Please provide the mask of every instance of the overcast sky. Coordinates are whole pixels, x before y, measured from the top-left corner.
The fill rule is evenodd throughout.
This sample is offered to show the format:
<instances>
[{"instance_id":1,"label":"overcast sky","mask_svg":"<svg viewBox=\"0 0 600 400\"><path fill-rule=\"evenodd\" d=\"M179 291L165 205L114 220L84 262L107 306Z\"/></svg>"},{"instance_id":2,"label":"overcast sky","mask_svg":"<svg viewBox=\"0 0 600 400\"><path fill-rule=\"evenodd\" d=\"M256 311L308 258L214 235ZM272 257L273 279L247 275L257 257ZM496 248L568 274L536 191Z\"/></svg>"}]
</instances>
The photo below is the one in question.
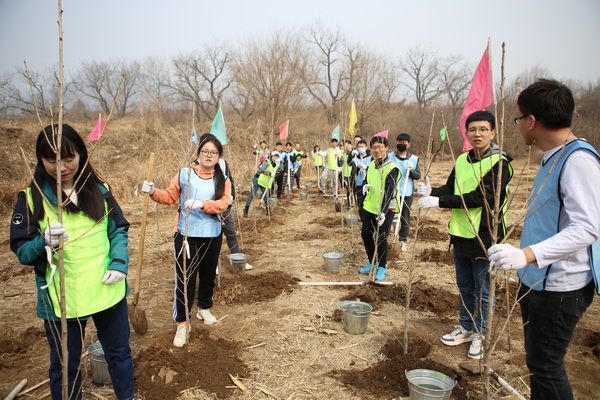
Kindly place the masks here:
<instances>
[{"instance_id":1,"label":"overcast sky","mask_svg":"<svg viewBox=\"0 0 600 400\"><path fill-rule=\"evenodd\" d=\"M77 69L82 61L100 61L114 59L141 60L147 56L160 56L166 59L199 48L205 43L225 42L235 46L249 38L262 39L277 29L299 29L320 21L331 29L339 28L349 39L388 56L396 62L408 49L417 45L429 47L440 56L461 55L475 67L482 55L489 37L491 37L495 80L500 81L501 43L506 42L505 72L509 79L534 66L538 65L550 71L554 78L596 82L600 76L600 0L500 0L493 2L482 0L373 0L369 1L343 0L304 0L300 1L236 0L223 1L179 0L63 0L64 52L67 71ZM31 70L38 71L58 63L57 0L0 0L0 73L13 71L26 60Z\"/></svg>"}]
</instances>

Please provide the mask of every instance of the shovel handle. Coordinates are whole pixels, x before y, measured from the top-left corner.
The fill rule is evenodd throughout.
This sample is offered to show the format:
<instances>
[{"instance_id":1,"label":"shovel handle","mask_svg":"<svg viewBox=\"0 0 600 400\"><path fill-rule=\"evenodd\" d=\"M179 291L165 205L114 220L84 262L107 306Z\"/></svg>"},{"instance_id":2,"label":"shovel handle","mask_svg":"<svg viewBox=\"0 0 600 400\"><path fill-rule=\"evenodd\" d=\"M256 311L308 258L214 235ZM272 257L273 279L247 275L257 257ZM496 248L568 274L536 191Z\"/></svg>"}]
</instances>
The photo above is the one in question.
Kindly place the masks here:
<instances>
[{"instance_id":1,"label":"shovel handle","mask_svg":"<svg viewBox=\"0 0 600 400\"><path fill-rule=\"evenodd\" d=\"M141 229L139 245L138 257L137 274L134 289L134 293L133 304L137 305L137 303L139 296L142 265L144 249L145 236L147 216L149 200L149 194L144 192L143 210L142 214ZM150 153L147 179L145 179L149 182L151 182L153 178L153 167L154 163L155 153Z\"/></svg>"}]
</instances>

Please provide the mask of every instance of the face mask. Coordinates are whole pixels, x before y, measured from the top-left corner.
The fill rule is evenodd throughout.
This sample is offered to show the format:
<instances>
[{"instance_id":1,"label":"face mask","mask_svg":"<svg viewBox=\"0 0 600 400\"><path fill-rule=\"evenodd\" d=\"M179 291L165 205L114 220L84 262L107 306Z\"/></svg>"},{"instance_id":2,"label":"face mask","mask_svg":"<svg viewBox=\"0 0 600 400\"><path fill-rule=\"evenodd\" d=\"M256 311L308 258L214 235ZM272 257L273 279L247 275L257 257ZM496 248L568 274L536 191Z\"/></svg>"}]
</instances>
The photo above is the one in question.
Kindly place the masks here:
<instances>
[{"instance_id":1,"label":"face mask","mask_svg":"<svg viewBox=\"0 0 600 400\"><path fill-rule=\"evenodd\" d=\"M359 154L364 155L366 153L366 149L364 148L359 148L357 149Z\"/></svg>"},{"instance_id":2,"label":"face mask","mask_svg":"<svg viewBox=\"0 0 600 400\"><path fill-rule=\"evenodd\" d=\"M399 152L403 152L406 151L407 147L407 144L397 144L397 148Z\"/></svg>"}]
</instances>

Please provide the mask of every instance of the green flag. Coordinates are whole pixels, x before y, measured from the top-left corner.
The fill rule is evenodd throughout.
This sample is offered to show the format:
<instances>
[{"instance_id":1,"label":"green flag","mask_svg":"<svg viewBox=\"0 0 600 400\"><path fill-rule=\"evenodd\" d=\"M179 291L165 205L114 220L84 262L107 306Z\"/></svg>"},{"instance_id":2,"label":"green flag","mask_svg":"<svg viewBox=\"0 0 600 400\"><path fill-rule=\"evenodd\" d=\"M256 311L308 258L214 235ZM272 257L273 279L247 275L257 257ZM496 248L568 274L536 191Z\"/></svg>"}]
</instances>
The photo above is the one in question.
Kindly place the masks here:
<instances>
[{"instance_id":1,"label":"green flag","mask_svg":"<svg viewBox=\"0 0 600 400\"><path fill-rule=\"evenodd\" d=\"M440 134L440 138L442 141L446 140L447 134L446 128L445 127L441 129L439 133Z\"/></svg>"},{"instance_id":2,"label":"green flag","mask_svg":"<svg viewBox=\"0 0 600 400\"><path fill-rule=\"evenodd\" d=\"M333 130L331 134L332 138L333 139L337 139L339 143L340 137L340 125L337 125Z\"/></svg>"},{"instance_id":3,"label":"green flag","mask_svg":"<svg viewBox=\"0 0 600 400\"><path fill-rule=\"evenodd\" d=\"M224 119L222 113L221 108L219 105L217 113L212 123L211 129L210 133L218 138L222 145L226 145L228 143L227 139L226 130Z\"/></svg>"}]
</instances>

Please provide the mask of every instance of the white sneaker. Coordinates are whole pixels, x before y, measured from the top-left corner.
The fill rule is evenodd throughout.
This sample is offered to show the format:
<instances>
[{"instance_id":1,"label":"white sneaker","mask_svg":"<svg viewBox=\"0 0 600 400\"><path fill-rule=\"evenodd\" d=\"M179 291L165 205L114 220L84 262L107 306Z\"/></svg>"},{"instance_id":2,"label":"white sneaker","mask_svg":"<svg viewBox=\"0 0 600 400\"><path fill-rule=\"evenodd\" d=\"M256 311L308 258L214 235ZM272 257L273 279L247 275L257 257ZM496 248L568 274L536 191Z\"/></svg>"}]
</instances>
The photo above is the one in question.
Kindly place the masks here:
<instances>
[{"instance_id":1,"label":"white sneaker","mask_svg":"<svg viewBox=\"0 0 600 400\"><path fill-rule=\"evenodd\" d=\"M408 251L408 249L405 241L402 241L401 244L401 251L404 252Z\"/></svg>"},{"instance_id":2,"label":"white sneaker","mask_svg":"<svg viewBox=\"0 0 600 400\"><path fill-rule=\"evenodd\" d=\"M483 348L482 344L483 336L477 333L476 333L472 335L473 337L468 353L468 357L474 359L482 359L483 357Z\"/></svg>"},{"instance_id":3,"label":"white sneaker","mask_svg":"<svg viewBox=\"0 0 600 400\"><path fill-rule=\"evenodd\" d=\"M441 342L449 346L455 346L467 342L471 342L474 338L473 331L468 331L458 324L452 332L441 337Z\"/></svg>"},{"instance_id":4,"label":"white sneaker","mask_svg":"<svg viewBox=\"0 0 600 400\"><path fill-rule=\"evenodd\" d=\"M188 325L185 323L181 323L183 324L178 324L177 327L176 334L173 341L173 345L176 347L183 347L186 342L189 336L189 332L191 331L191 327L190 325L188 330Z\"/></svg>"},{"instance_id":5,"label":"white sneaker","mask_svg":"<svg viewBox=\"0 0 600 400\"><path fill-rule=\"evenodd\" d=\"M209 325L213 324L217 322L217 320L213 315L209 309L198 309L196 316L198 319L203 320L205 324Z\"/></svg>"},{"instance_id":6,"label":"white sneaker","mask_svg":"<svg viewBox=\"0 0 600 400\"><path fill-rule=\"evenodd\" d=\"M245 270L252 270L253 268L253 266L248 263L246 263Z\"/></svg>"}]
</instances>

